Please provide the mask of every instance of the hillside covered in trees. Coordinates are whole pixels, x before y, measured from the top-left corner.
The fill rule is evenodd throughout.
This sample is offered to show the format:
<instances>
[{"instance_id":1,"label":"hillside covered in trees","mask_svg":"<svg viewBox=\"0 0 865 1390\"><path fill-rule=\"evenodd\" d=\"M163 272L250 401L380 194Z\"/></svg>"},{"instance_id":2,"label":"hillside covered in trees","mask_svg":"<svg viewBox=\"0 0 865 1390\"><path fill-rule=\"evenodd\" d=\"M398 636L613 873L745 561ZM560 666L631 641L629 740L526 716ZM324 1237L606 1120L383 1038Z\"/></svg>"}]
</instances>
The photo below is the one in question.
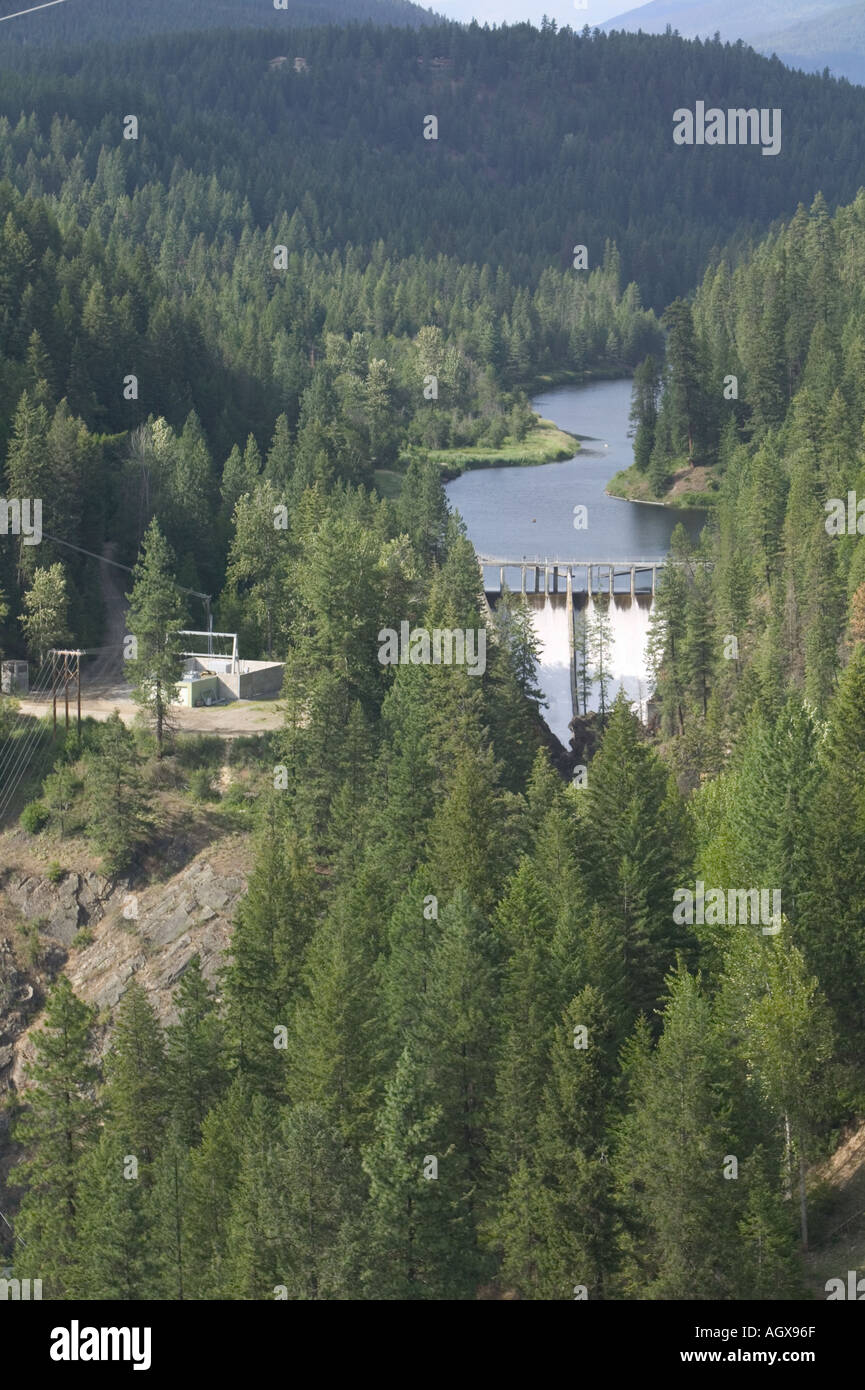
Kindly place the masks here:
<instances>
[{"instance_id":1,"label":"hillside covered in trees","mask_svg":"<svg viewBox=\"0 0 865 1390\"><path fill-rule=\"evenodd\" d=\"M436 22L429 9L406 0L280 0L264 4L257 0L147 0L143 5L132 0L87 0L86 5L66 0L49 14L41 12L15 19L3 33L3 44L15 50L29 46L52 47L102 40L122 41L143 35L180 31L223 30L258 27L284 32L287 27L366 22L413 27ZM2 0L0 17L17 14L30 7L15 0Z\"/></svg>"},{"instance_id":2,"label":"hillside covered in trees","mask_svg":"<svg viewBox=\"0 0 865 1390\"><path fill-rule=\"evenodd\" d=\"M365 257L379 241L393 259L446 257L507 272L523 285L537 285L544 270L573 271L574 245L586 245L589 269L600 264L607 240L618 245L624 282L634 281L656 311L697 283L714 251L764 231L822 190L830 208L853 199L865 175L865 91L790 71L740 45L514 26L494 30L446 25L416 31L355 26L244 35L221 33L148 39L133 45L90 44L54 55L9 53L0 98L0 112L13 127L5 167L23 190L61 196L64 182L79 218L87 218L87 186L102 173L95 200L143 199L147 212L130 227L139 240L149 240L156 184L173 196L175 216L168 247L188 259L184 236L203 235L208 248L244 227L270 228L299 210L312 249L329 256L350 246ZM777 108L783 113L780 153L765 158L758 147L683 147L672 141L673 113L691 91L711 106ZM268 66L275 57L303 55L309 70ZM140 138L123 140L124 114L138 114ZM438 139L424 138L426 116L438 117Z\"/></svg>"},{"instance_id":3,"label":"hillside covered in trees","mask_svg":"<svg viewBox=\"0 0 865 1390\"><path fill-rule=\"evenodd\" d=\"M59 541L134 562L128 615L143 728L112 718L58 738L53 764L2 849L35 857L50 882L81 859L131 889L157 878L167 800L180 796L197 833L242 835L256 856L222 969L208 980L195 961L181 976L167 1027L134 977L105 1016L76 995L61 961L40 955L38 922L16 927L35 1000L26 1086L8 1094L0 1130L4 1256L51 1299L176 1300L778 1300L810 1296L826 1277L811 1255L839 1220L817 1170L865 1114L865 852L865 576L860 534L830 535L825 503L862 484L865 224L859 94L720 44L515 30L366 28L305 33L306 72L271 70L272 35L217 35L66 53L7 77L0 98L0 421L5 495L45 499L42 545L3 539L0 645L33 654L62 637L97 646L102 617L92 564ZM662 486L671 467L705 457L718 472L718 498L698 547L678 533L653 617L658 727L650 734L623 697L594 719L587 776L566 780L550 760L537 687L538 649L526 604L510 596L489 614L473 549L425 449L528 427L526 391L539 374L634 371L636 463ZM245 650L285 661L281 726L223 762L171 730L167 713L189 590L204 587ZM710 163L670 144L670 116L685 73L693 88L737 101L750 82L786 115L784 154L715 150ZM398 623L485 636L485 666L380 661L380 633ZM727 924L698 889L781 894L773 917ZM0 700L4 757L26 746L13 701ZM11 1010L17 982L0 973L0 1009ZM243 782L221 796L218 779L242 762ZM381 472L399 471L398 495L380 495ZM423 118L438 111L439 141L423 142ZM575 241L593 248L585 271L570 263ZM123 141L123 120L138 112L138 140ZM692 888L698 914L674 910Z\"/></svg>"}]
</instances>

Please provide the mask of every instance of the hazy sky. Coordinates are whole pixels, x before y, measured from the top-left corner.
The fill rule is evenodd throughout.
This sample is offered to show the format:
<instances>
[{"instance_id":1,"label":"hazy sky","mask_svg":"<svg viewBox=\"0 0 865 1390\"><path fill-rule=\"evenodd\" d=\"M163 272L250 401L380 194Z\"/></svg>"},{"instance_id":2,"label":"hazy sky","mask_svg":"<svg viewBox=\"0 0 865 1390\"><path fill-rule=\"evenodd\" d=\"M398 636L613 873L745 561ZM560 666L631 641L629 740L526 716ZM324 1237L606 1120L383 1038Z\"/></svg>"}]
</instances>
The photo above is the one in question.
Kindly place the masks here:
<instances>
[{"instance_id":1,"label":"hazy sky","mask_svg":"<svg viewBox=\"0 0 865 1390\"><path fill-rule=\"evenodd\" d=\"M579 30L586 24L595 25L635 7L647 0L586 0L585 7L577 9L572 0L419 0L446 17L466 21L476 17L480 22L499 23L513 23L528 19L537 24L545 13L562 25L568 24Z\"/></svg>"}]
</instances>

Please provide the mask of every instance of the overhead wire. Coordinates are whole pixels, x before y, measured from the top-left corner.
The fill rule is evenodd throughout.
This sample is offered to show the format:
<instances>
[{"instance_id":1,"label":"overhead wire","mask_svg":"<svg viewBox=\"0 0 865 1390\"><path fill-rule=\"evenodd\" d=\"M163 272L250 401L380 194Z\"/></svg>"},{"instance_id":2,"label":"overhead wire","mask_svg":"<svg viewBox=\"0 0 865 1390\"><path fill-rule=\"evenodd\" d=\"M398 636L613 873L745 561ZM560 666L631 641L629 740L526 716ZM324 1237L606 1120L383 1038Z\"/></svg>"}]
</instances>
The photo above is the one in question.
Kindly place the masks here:
<instances>
[{"instance_id":1,"label":"overhead wire","mask_svg":"<svg viewBox=\"0 0 865 1390\"><path fill-rule=\"evenodd\" d=\"M37 717L32 730L16 739L11 751L12 760L5 770L5 778L0 799L0 818L4 815L28 766L36 747L48 733L47 724ZM52 662L51 687L53 692L55 681L55 662Z\"/></svg>"}]
</instances>

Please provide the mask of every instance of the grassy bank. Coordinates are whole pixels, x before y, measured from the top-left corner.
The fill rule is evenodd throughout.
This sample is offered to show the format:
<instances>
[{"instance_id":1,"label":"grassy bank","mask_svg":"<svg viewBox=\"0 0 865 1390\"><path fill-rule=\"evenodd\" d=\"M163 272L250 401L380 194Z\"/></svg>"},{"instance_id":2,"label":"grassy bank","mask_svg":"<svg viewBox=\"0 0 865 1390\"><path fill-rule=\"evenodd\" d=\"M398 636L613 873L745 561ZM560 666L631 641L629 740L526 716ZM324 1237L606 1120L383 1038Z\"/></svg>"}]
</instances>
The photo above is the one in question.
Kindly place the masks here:
<instances>
[{"instance_id":1,"label":"grassy bank","mask_svg":"<svg viewBox=\"0 0 865 1390\"><path fill-rule=\"evenodd\" d=\"M510 466L535 466L569 459L579 451L580 443L573 435L561 430L550 421L539 419L537 425L530 429L523 440L507 438L498 446L479 446L424 451L424 456L437 464L450 477L471 468Z\"/></svg>"},{"instance_id":2,"label":"grassy bank","mask_svg":"<svg viewBox=\"0 0 865 1390\"><path fill-rule=\"evenodd\" d=\"M709 510L716 504L718 481L712 467L683 467L673 474L665 491L659 498L652 492L647 476L633 466L619 472L607 483L606 490L608 495L636 502L650 503L674 509L700 509Z\"/></svg>"}]
</instances>

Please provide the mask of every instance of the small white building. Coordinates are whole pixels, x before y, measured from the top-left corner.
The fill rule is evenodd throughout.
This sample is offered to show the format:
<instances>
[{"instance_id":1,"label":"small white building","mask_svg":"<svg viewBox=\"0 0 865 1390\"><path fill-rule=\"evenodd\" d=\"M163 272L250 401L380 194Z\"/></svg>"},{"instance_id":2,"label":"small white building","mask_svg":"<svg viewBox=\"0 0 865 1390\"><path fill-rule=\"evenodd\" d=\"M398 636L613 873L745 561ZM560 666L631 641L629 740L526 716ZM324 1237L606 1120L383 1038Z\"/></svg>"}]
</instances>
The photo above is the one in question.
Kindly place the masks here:
<instances>
[{"instance_id":1,"label":"small white building","mask_svg":"<svg viewBox=\"0 0 865 1390\"><path fill-rule=\"evenodd\" d=\"M198 651L184 651L182 655L185 663L181 679L178 683L178 703L191 708L242 699L275 697L281 692L284 664L280 662L240 660L236 633L182 631L179 635L208 638L208 646L212 647L214 638L231 638L232 648L230 656Z\"/></svg>"},{"instance_id":2,"label":"small white building","mask_svg":"<svg viewBox=\"0 0 865 1390\"><path fill-rule=\"evenodd\" d=\"M5 660L0 665L0 690L6 695L27 694L29 690L29 662L19 660Z\"/></svg>"}]
</instances>

